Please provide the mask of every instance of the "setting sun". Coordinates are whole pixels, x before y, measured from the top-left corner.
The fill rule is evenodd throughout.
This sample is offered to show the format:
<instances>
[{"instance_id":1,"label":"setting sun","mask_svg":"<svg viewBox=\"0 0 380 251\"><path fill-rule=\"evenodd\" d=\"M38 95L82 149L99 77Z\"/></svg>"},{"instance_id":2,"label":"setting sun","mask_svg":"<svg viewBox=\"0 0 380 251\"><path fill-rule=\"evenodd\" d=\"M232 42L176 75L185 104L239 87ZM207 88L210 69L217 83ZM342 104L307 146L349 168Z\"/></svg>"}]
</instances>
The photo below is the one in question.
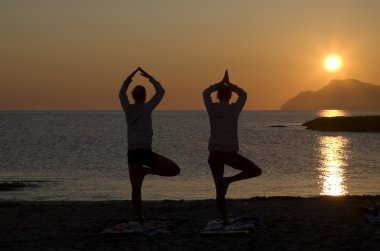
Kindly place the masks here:
<instances>
[{"instance_id":1,"label":"setting sun","mask_svg":"<svg viewBox=\"0 0 380 251\"><path fill-rule=\"evenodd\" d=\"M342 64L342 60L340 56L338 55L328 55L324 60L324 65L325 69L331 72L333 72L337 71L341 68Z\"/></svg>"}]
</instances>

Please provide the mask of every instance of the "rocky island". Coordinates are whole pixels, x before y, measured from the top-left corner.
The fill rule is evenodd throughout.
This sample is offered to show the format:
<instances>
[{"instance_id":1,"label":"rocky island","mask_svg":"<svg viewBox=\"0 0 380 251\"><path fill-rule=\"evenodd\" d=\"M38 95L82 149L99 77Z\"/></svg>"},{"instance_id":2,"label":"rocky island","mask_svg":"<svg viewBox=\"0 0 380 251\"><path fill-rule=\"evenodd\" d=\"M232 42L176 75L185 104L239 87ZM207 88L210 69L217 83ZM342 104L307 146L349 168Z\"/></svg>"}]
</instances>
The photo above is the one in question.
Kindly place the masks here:
<instances>
[{"instance_id":1,"label":"rocky island","mask_svg":"<svg viewBox=\"0 0 380 251\"><path fill-rule=\"evenodd\" d=\"M328 85L317 91L310 91L302 92L284 103L281 108L283 110L323 110L327 109L346 110L378 111L380 111L380 86L368 83L366 83L353 79L348 79L344 80L332 80Z\"/></svg>"},{"instance_id":2,"label":"rocky island","mask_svg":"<svg viewBox=\"0 0 380 251\"><path fill-rule=\"evenodd\" d=\"M355 117L323 117L312 120L304 123L303 126L307 126L307 129L325 131L340 131L363 132L380 132L380 116L359 116Z\"/></svg>"}]
</instances>

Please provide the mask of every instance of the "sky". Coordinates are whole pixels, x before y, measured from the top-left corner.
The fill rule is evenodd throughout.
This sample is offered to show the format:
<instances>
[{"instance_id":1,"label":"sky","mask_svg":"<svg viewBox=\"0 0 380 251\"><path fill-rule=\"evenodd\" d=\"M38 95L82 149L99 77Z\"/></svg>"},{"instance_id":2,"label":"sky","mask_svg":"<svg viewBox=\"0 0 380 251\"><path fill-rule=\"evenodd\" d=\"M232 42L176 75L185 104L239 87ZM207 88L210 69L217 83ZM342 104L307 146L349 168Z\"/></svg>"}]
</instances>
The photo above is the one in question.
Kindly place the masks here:
<instances>
[{"instance_id":1,"label":"sky","mask_svg":"<svg viewBox=\"0 0 380 251\"><path fill-rule=\"evenodd\" d=\"M249 92L245 110L276 110L286 101L302 91L320 89L333 79L355 79L380 85L380 1L374 0L255 0L206 0L154 0L148 1L104 0L1 0L0 5L0 110L121 110L117 92L126 76L140 65L165 87L166 94L158 109L163 110L204 110L202 92L208 86L221 80L225 70L229 69L230 81ZM344 61L340 71L332 73L323 69L323 58L330 53L339 54ZM147 87L148 99L154 92L149 82L140 76L135 76L133 84L142 84Z\"/></svg>"}]
</instances>

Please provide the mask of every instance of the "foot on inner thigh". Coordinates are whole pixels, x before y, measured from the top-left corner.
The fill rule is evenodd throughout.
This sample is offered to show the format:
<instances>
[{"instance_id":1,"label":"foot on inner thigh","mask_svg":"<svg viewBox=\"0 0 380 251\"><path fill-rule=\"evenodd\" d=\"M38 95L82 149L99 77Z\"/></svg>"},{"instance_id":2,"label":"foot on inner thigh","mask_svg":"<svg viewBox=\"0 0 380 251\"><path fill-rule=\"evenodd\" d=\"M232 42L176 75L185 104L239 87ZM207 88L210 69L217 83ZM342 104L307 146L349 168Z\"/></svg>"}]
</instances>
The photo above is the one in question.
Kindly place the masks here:
<instances>
[{"instance_id":1,"label":"foot on inner thigh","mask_svg":"<svg viewBox=\"0 0 380 251\"><path fill-rule=\"evenodd\" d=\"M143 173L144 177L149 174L152 174L152 172L151 168L143 166Z\"/></svg>"}]
</instances>

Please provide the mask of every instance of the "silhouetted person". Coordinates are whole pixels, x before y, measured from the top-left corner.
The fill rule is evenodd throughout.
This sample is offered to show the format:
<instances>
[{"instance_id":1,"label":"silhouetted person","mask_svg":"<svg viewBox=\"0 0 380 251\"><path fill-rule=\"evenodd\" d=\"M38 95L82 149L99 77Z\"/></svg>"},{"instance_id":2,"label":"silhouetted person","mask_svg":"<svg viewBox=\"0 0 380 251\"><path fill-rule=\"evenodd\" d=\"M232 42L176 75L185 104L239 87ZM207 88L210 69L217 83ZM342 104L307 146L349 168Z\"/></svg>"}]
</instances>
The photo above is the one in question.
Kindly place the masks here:
<instances>
[{"instance_id":1,"label":"silhouetted person","mask_svg":"<svg viewBox=\"0 0 380 251\"><path fill-rule=\"evenodd\" d=\"M239 147L237 130L238 126L238 117L244 106L246 101L247 95L244 90L229 82L227 70L222 81L207 88L203 93L204 102L208 113L211 127L211 133L208 146L209 152L209 157L208 162L210 166L215 184L216 188L216 195L217 205L224 222L228 223L226 210L225 197L229 185L233 182L259 176L262 172L260 168L251 161L238 153ZM242 172L230 177L223 177L225 164ZM239 96L236 103L229 103L233 91ZM214 103L211 98L211 93L217 91L217 97L219 102Z\"/></svg>"},{"instance_id":2,"label":"silhouetted person","mask_svg":"<svg viewBox=\"0 0 380 251\"><path fill-rule=\"evenodd\" d=\"M152 138L153 134L152 127L152 120L151 116L152 112L162 99L165 92L160 83L139 67L127 77L120 89L119 96L122 107L125 113L128 130L128 155L129 175L132 188L132 202L137 214L140 223L143 224L144 220L142 209L141 188L145 175L152 174L163 176L177 176L180 172L179 167L171 160L152 151ZM132 96L134 100L134 104L130 104L126 92L134 76L139 70L142 76L149 79L155 89L155 93L151 100L145 103L146 99L146 91L143 86L137 85L132 92Z\"/></svg>"}]
</instances>

